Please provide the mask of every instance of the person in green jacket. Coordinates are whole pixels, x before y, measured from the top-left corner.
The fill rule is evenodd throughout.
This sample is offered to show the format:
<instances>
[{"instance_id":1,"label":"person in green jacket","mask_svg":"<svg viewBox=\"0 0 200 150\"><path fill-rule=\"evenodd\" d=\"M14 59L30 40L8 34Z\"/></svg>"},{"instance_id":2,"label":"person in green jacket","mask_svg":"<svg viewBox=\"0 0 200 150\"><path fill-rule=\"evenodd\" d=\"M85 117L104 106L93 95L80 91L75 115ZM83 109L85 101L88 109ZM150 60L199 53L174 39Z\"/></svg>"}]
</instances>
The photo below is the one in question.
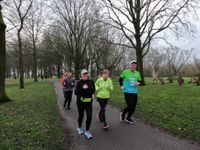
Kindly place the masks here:
<instances>
[{"instance_id":1,"label":"person in green jacket","mask_svg":"<svg viewBox=\"0 0 200 150\"><path fill-rule=\"evenodd\" d=\"M99 102L100 107L100 111L98 115L97 116L97 120L98 122L102 122L103 124L103 128L106 129L109 127L106 121L105 113L105 109L108 101L110 97L110 93L113 89L113 85L112 81L109 77L109 71L107 70L103 70L102 72L102 76L96 81L95 85L97 101Z\"/></svg>"}]
</instances>

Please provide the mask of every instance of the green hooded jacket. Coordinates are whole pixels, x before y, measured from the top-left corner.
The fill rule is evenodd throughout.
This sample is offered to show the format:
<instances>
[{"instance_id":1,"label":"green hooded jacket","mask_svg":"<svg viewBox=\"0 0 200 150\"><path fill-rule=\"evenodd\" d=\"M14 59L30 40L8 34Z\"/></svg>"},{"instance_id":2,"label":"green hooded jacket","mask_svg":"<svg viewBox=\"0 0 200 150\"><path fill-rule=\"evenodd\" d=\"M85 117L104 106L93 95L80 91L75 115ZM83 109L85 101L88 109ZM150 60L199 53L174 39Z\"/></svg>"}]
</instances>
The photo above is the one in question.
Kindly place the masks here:
<instances>
[{"instance_id":1,"label":"green hooded jacket","mask_svg":"<svg viewBox=\"0 0 200 150\"><path fill-rule=\"evenodd\" d=\"M95 83L95 87L97 95L95 95L99 98L106 99L110 98L110 93L113 89L113 84L111 79L109 78L106 80L105 81L102 77L98 79Z\"/></svg>"}]
</instances>

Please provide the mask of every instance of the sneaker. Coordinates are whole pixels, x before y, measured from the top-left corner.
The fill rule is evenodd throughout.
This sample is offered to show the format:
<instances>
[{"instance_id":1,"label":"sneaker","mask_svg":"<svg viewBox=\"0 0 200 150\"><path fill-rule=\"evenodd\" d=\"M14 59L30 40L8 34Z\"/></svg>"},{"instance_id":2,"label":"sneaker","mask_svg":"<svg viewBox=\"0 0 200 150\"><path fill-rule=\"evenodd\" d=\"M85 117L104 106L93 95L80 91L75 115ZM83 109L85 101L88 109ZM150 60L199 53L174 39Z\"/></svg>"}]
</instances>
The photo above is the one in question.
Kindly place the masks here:
<instances>
[{"instance_id":1,"label":"sneaker","mask_svg":"<svg viewBox=\"0 0 200 150\"><path fill-rule=\"evenodd\" d=\"M135 122L130 118L126 118L125 121L126 122L132 124Z\"/></svg>"},{"instance_id":2,"label":"sneaker","mask_svg":"<svg viewBox=\"0 0 200 150\"><path fill-rule=\"evenodd\" d=\"M78 134L83 134L83 129L81 128L77 128Z\"/></svg>"},{"instance_id":3,"label":"sneaker","mask_svg":"<svg viewBox=\"0 0 200 150\"><path fill-rule=\"evenodd\" d=\"M103 125L103 129L108 129L109 127L109 125Z\"/></svg>"},{"instance_id":4,"label":"sneaker","mask_svg":"<svg viewBox=\"0 0 200 150\"><path fill-rule=\"evenodd\" d=\"M125 122L125 115L124 117L122 111L120 115L120 120L121 122Z\"/></svg>"},{"instance_id":5,"label":"sneaker","mask_svg":"<svg viewBox=\"0 0 200 150\"><path fill-rule=\"evenodd\" d=\"M91 139L93 137L90 131L88 130L89 131L85 131L85 134L88 139Z\"/></svg>"}]
</instances>

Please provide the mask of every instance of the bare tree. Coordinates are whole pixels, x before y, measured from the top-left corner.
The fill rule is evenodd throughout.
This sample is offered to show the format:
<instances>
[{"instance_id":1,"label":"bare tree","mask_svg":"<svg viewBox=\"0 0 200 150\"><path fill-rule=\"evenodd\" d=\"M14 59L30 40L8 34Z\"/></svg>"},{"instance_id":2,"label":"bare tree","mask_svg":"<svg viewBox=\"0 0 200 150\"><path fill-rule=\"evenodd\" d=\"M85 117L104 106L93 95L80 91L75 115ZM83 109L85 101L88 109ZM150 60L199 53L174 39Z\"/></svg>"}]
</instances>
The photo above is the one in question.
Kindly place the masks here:
<instances>
[{"instance_id":1,"label":"bare tree","mask_svg":"<svg viewBox=\"0 0 200 150\"><path fill-rule=\"evenodd\" d=\"M74 69L76 79L77 78L79 78L79 74L81 69L85 67L87 67L85 62L87 58L86 57L88 48L91 42L94 38L96 36L92 33L96 28L96 24L99 17L99 9L96 4L93 0L76 0L78 1L70 0L59 0L55 1L53 9L55 10L58 15L57 18L57 23L56 25L60 27L64 36L65 42L67 49L68 53L70 56L72 61L72 65Z\"/></svg>"},{"instance_id":2,"label":"bare tree","mask_svg":"<svg viewBox=\"0 0 200 150\"><path fill-rule=\"evenodd\" d=\"M0 102L6 102L11 100L7 97L5 90L5 80L6 64L6 47L5 34L6 26L3 20L2 14L1 12L2 8L0 4Z\"/></svg>"},{"instance_id":3,"label":"bare tree","mask_svg":"<svg viewBox=\"0 0 200 150\"><path fill-rule=\"evenodd\" d=\"M44 15L44 10L45 6L43 2L41 1L34 1L30 10L30 14L31 14L27 20L25 24L25 31L28 31L24 33L31 39L32 43L33 55L33 71L34 81L37 82L37 44L39 40L39 39L43 33L43 28L45 24L45 21L46 15Z\"/></svg>"},{"instance_id":4,"label":"bare tree","mask_svg":"<svg viewBox=\"0 0 200 150\"><path fill-rule=\"evenodd\" d=\"M33 2L33 0L7 0L7 2L5 3L7 7L6 8L7 14L6 18L12 25L17 31L18 47L19 57L19 61L20 79L20 89L23 89L24 87L24 63L23 58L24 60L23 52L24 54L22 47L22 38L21 34L23 29L24 29L24 23L26 20L29 14L29 12L32 6Z\"/></svg>"},{"instance_id":5,"label":"bare tree","mask_svg":"<svg viewBox=\"0 0 200 150\"><path fill-rule=\"evenodd\" d=\"M108 19L112 21L110 24L114 27L118 29L122 32L129 42L129 44L125 43L128 47L132 47L136 52L138 65L138 69L141 74L142 80L144 83L143 64L143 58L148 52L151 44L153 40L160 38L166 40L159 34L169 29L176 31L180 25L188 30L189 30L189 23L186 16L187 12L195 13L194 7L197 6L198 0L183 0L179 1L171 0L102 0L104 5L107 9L107 13Z\"/></svg>"},{"instance_id":6,"label":"bare tree","mask_svg":"<svg viewBox=\"0 0 200 150\"><path fill-rule=\"evenodd\" d=\"M186 64L191 56L191 55L193 51L193 49L187 50L183 50L177 47L168 47L170 48L166 48L166 56L168 68L168 73L169 81L172 82L173 82L173 76L176 76L178 72L181 72L182 67Z\"/></svg>"},{"instance_id":7,"label":"bare tree","mask_svg":"<svg viewBox=\"0 0 200 150\"><path fill-rule=\"evenodd\" d=\"M148 61L148 66L150 66L152 74L153 80L153 84L157 83L158 80L160 80L160 81L163 86L164 82L162 78L163 77L163 73L161 73L160 68L163 64L164 65L163 63L165 59L165 54L161 47L159 49L157 48L151 48L150 52L147 55L146 61Z\"/></svg>"}]
</instances>

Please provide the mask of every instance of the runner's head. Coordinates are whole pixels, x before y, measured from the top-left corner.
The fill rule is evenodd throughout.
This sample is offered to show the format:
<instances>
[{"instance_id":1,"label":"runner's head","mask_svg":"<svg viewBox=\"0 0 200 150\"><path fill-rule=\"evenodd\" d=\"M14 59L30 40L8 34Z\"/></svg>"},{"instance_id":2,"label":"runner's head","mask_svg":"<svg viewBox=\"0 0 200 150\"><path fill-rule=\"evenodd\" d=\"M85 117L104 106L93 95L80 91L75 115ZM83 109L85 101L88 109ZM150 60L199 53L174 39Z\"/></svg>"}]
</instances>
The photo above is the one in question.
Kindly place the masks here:
<instances>
[{"instance_id":1,"label":"runner's head","mask_svg":"<svg viewBox=\"0 0 200 150\"><path fill-rule=\"evenodd\" d=\"M137 62L133 60L133 61L130 62L130 70L132 71L136 70L137 64Z\"/></svg>"},{"instance_id":2,"label":"runner's head","mask_svg":"<svg viewBox=\"0 0 200 150\"><path fill-rule=\"evenodd\" d=\"M85 69L84 68L81 72L81 79L83 80L87 80L89 76L88 75L88 71Z\"/></svg>"},{"instance_id":3,"label":"runner's head","mask_svg":"<svg viewBox=\"0 0 200 150\"><path fill-rule=\"evenodd\" d=\"M109 76L109 70L104 70L103 69L102 74L103 79L107 79Z\"/></svg>"},{"instance_id":4,"label":"runner's head","mask_svg":"<svg viewBox=\"0 0 200 150\"><path fill-rule=\"evenodd\" d=\"M65 72L63 76L66 77L68 77L68 72Z\"/></svg>"},{"instance_id":5,"label":"runner's head","mask_svg":"<svg viewBox=\"0 0 200 150\"><path fill-rule=\"evenodd\" d=\"M72 77L72 73L70 72L69 71L67 76L69 77Z\"/></svg>"}]
</instances>

